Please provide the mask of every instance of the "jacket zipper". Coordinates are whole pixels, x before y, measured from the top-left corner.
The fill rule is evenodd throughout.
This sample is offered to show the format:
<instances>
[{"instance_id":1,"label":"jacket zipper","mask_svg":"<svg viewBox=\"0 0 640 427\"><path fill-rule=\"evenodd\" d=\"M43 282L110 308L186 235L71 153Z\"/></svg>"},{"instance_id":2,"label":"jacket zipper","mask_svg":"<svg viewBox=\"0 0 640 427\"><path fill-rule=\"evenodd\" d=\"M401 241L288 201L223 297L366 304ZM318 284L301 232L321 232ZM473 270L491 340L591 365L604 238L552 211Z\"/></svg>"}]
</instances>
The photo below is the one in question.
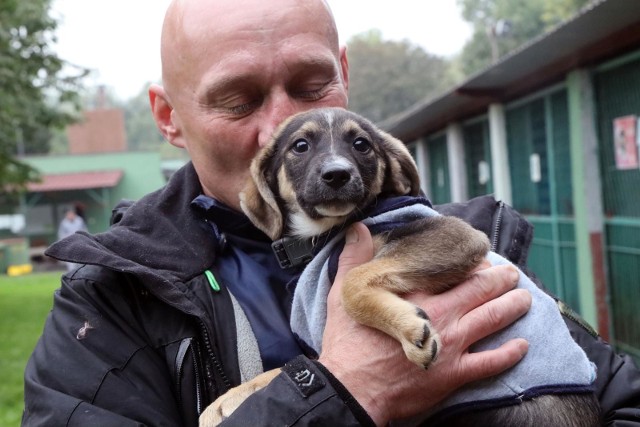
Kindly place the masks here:
<instances>
[{"instance_id":1,"label":"jacket zipper","mask_svg":"<svg viewBox=\"0 0 640 427\"><path fill-rule=\"evenodd\" d=\"M197 414L201 415L203 406L201 386L200 369L197 356L196 346L192 338L186 338L181 341L176 358L176 376L179 405L183 405L182 399L181 386L185 359L189 349L191 348L192 360L194 365L196 394L196 406Z\"/></svg>"},{"instance_id":2,"label":"jacket zipper","mask_svg":"<svg viewBox=\"0 0 640 427\"><path fill-rule=\"evenodd\" d=\"M221 390L215 385L221 385L214 379L207 363L207 375L208 383L210 383L214 390L214 395L218 396L225 392L231 388L231 384L227 377L221 364L213 349L207 328L203 321L199 321L202 336L206 352L218 375L222 380L227 390Z\"/></svg>"},{"instance_id":3,"label":"jacket zipper","mask_svg":"<svg viewBox=\"0 0 640 427\"><path fill-rule=\"evenodd\" d=\"M184 371L184 366L190 348L192 350L191 355L194 366L196 394L196 406L197 414L200 416L204 409L202 384L204 384L202 376L203 372L199 359L200 349L199 351L198 341L192 338L186 338L181 341L175 360L176 384L178 397L180 406L183 406L181 387ZM231 389L231 384L227 377L221 364L213 349L209 335L204 322L200 320L199 323L203 342L208 359L211 363L204 363L204 374L208 388L213 390L213 396L219 396L224 392L220 389L222 384L215 380L215 375L211 371L210 365L213 365L217 375L222 381L227 390Z\"/></svg>"},{"instance_id":4,"label":"jacket zipper","mask_svg":"<svg viewBox=\"0 0 640 427\"><path fill-rule=\"evenodd\" d=\"M491 246L491 251L496 252L498 246L503 214L504 205L504 201L498 201L498 211L497 216L494 223L494 229L492 237Z\"/></svg>"}]
</instances>

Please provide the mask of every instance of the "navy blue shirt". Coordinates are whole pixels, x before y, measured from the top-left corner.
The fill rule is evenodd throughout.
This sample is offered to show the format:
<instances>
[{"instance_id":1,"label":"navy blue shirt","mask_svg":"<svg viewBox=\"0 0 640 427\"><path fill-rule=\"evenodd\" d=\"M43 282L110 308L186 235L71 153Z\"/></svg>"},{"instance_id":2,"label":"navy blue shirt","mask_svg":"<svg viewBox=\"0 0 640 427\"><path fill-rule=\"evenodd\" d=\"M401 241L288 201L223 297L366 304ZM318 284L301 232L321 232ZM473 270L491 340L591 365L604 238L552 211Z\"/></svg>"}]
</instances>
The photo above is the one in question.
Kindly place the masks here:
<instances>
[{"instance_id":1,"label":"navy blue shirt","mask_svg":"<svg viewBox=\"0 0 640 427\"><path fill-rule=\"evenodd\" d=\"M252 225L246 216L207 196L201 195L192 202L204 215L212 230L212 237L218 241L219 250L215 262L216 278L220 285L226 286L236 299L247 316L257 340L264 369L268 370L280 367L303 352L291 331L289 320L294 284L301 271L299 268L281 269L271 247L271 240L263 233Z\"/></svg>"}]
</instances>

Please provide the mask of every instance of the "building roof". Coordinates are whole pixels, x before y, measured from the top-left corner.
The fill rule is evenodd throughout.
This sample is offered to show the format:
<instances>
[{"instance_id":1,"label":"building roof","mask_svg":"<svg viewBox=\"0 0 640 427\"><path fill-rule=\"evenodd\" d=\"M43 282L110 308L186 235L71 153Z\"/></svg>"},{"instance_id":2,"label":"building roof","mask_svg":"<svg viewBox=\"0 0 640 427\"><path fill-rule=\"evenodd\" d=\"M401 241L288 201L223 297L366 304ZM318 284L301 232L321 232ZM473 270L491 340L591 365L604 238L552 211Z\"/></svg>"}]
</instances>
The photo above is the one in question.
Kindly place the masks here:
<instances>
[{"instance_id":1,"label":"building roof","mask_svg":"<svg viewBox=\"0 0 640 427\"><path fill-rule=\"evenodd\" d=\"M42 175L42 182L34 183L29 183L27 187L29 192L50 192L59 191L82 190L100 188L110 188L116 186L120 181L123 175L123 171L119 169L117 170L78 172Z\"/></svg>"},{"instance_id":2,"label":"building roof","mask_svg":"<svg viewBox=\"0 0 640 427\"><path fill-rule=\"evenodd\" d=\"M563 80L568 72L579 67L588 67L640 47L640 0L599 0L591 3L572 18L503 57L496 63L470 78L444 95L434 99L425 99L406 110L380 123L381 127L407 143L421 136L440 129L453 121L463 120L486 111L487 106L494 102L506 102Z\"/></svg>"}]
</instances>

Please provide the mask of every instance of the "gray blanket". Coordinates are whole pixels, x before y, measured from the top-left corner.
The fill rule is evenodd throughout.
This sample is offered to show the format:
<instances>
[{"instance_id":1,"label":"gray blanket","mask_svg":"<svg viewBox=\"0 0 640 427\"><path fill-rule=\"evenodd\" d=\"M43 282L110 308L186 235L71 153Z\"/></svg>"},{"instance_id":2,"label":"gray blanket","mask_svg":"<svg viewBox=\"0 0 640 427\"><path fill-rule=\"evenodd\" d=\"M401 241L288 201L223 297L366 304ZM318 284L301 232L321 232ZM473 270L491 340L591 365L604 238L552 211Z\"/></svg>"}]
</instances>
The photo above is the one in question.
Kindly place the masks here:
<instances>
[{"instance_id":1,"label":"gray blanket","mask_svg":"<svg viewBox=\"0 0 640 427\"><path fill-rule=\"evenodd\" d=\"M526 315L510 327L475 344L471 350L476 351L496 348L510 339L520 337L529 341L529 351L522 361L513 368L493 379L468 385L443 402L434 412L444 408L453 409L482 401L490 407L492 402L502 405L506 402L513 403L542 394L583 391L589 388L595 379L595 367L571 337L554 300L537 287L525 274L521 273L518 287L529 290L533 298L532 308ZM332 253L344 239L344 231L331 240L307 266L300 277L294 296L291 318L292 331L319 354L322 346L322 338L326 317L326 300L331 284L328 261ZM395 222L413 219L418 215L422 217L440 215L427 206L416 204L368 218L362 222L368 226L389 222ZM487 257L493 265L510 263L505 259L492 251Z\"/></svg>"}]
</instances>

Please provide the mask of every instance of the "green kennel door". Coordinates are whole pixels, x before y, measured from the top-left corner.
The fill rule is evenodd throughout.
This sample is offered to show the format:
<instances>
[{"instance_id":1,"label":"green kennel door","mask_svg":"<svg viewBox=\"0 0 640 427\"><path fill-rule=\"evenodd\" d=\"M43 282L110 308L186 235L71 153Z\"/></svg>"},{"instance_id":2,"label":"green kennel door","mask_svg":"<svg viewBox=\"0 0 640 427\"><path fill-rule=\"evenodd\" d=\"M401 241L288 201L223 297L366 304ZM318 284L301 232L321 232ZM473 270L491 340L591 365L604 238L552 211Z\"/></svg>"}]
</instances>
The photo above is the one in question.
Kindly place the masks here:
<instances>
[{"instance_id":1,"label":"green kennel door","mask_svg":"<svg viewBox=\"0 0 640 427\"><path fill-rule=\"evenodd\" d=\"M599 148L605 222L606 255L613 341L617 347L640 360L640 167L632 162L625 163L621 148L615 140L622 132L628 132L631 144L624 150L632 154L640 148L633 145L633 138L638 143L640 108L640 60L636 54L635 58L600 70L594 76L598 130Z\"/></svg>"},{"instance_id":2,"label":"green kennel door","mask_svg":"<svg viewBox=\"0 0 640 427\"><path fill-rule=\"evenodd\" d=\"M451 197L449 171L446 135L442 135L429 140L427 145L429 161L429 177L430 187L428 195L433 204L439 204L451 202Z\"/></svg>"},{"instance_id":3,"label":"green kennel door","mask_svg":"<svg viewBox=\"0 0 640 427\"><path fill-rule=\"evenodd\" d=\"M542 281L547 288L577 311L580 312L579 291L577 280L577 268L572 193L570 147L567 92L562 89L507 109L507 142L509 154L513 206L525 215L535 225L534 238L528 261L529 267Z\"/></svg>"}]
</instances>

